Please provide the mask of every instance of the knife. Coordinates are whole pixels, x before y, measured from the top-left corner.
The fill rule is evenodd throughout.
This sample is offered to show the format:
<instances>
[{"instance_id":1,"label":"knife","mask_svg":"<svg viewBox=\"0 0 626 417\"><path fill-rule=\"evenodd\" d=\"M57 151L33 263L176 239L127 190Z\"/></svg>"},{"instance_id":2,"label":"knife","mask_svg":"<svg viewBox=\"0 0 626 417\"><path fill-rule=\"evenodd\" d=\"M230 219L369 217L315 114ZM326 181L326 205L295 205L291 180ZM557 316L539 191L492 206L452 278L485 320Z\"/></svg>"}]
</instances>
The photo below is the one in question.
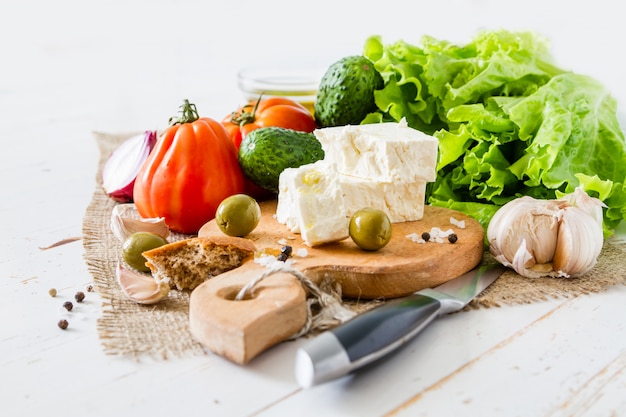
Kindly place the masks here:
<instances>
[{"instance_id":1,"label":"knife","mask_svg":"<svg viewBox=\"0 0 626 417\"><path fill-rule=\"evenodd\" d=\"M401 346L411 338L415 336L437 317L460 310L496 280L507 269L499 264L488 264L476 268L460 276L432 289L425 289L405 297L391 300L380 306L366 312L331 330L324 332L300 348L296 351L295 364L295 373L297 381L301 387L306 388L336 379L354 371L382 357Z\"/></svg>"}]
</instances>

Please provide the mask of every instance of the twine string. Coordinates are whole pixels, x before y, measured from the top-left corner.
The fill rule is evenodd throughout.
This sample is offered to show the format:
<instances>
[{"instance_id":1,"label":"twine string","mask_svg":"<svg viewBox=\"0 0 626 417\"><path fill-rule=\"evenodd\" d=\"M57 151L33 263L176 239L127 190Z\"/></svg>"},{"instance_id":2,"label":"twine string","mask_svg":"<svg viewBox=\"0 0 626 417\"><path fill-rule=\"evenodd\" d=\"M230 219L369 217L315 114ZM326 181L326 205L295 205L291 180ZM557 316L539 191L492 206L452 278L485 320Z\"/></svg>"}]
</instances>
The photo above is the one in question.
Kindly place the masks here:
<instances>
[{"instance_id":1,"label":"twine string","mask_svg":"<svg viewBox=\"0 0 626 417\"><path fill-rule=\"evenodd\" d=\"M304 274L300 271L292 267L285 262L277 261L271 265L261 274L257 277L249 281L238 293L235 298L236 301L240 301L251 295L255 287L264 279L274 274L283 272L293 275L305 288L309 293L307 300L307 318L305 323L299 331L288 339L293 340L303 336L314 330L324 330L345 322L354 317L356 313L345 306L342 302L340 288L337 283L334 288L324 291Z\"/></svg>"}]
</instances>

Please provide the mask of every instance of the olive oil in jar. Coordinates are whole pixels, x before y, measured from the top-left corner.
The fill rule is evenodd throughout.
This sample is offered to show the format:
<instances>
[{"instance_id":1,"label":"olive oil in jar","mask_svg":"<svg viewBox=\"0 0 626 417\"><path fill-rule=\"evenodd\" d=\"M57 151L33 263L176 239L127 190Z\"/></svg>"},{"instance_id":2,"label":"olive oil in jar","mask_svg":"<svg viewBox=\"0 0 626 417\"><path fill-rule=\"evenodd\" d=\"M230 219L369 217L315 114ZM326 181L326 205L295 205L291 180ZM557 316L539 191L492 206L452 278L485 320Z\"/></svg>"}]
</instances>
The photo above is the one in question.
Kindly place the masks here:
<instances>
[{"instance_id":1,"label":"olive oil in jar","mask_svg":"<svg viewBox=\"0 0 626 417\"><path fill-rule=\"evenodd\" d=\"M243 94L245 99L249 101L257 101L261 95L263 98L278 97L285 97L301 104L305 107L313 114L315 101L320 80L323 74L323 70L261 67L252 67L241 70L238 75L238 81L239 87Z\"/></svg>"}]
</instances>

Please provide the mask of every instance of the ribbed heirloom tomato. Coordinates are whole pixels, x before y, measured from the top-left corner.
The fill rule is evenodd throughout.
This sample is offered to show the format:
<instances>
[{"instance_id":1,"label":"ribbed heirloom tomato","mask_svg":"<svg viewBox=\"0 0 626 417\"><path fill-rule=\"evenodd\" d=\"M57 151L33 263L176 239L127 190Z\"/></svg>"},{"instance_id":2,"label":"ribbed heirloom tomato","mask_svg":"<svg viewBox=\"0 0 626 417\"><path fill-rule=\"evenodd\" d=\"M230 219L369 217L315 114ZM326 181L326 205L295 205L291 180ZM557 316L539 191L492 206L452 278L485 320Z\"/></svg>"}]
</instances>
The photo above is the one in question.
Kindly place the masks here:
<instances>
[{"instance_id":1,"label":"ribbed heirloom tomato","mask_svg":"<svg viewBox=\"0 0 626 417\"><path fill-rule=\"evenodd\" d=\"M265 99L260 98L255 102L251 101L226 117L222 122L229 133L237 149L239 149L242 139L250 132L261 127L279 127L311 133L316 127L316 123L312 113L299 103L287 98L281 97L273 97Z\"/></svg>"},{"instance_id":2,"label":"ribbed heirloom tomato","mask_svg":"<svg viewBox=\"0 0 626 417\"><path fill-rule=\"evenodd\" d=\"M188 234L196 234L203 224L214 218L218 206L225 197L244 192L244 177L238 162L236 149L223 125L218 121L204 117L199 117L196 107L185 99L179 117L170 119L170 125L162 134L137 176L134 187L134 200L138 213L145 218L164 217L167 224L173 231Z\"/></svg>"}]
</instances>

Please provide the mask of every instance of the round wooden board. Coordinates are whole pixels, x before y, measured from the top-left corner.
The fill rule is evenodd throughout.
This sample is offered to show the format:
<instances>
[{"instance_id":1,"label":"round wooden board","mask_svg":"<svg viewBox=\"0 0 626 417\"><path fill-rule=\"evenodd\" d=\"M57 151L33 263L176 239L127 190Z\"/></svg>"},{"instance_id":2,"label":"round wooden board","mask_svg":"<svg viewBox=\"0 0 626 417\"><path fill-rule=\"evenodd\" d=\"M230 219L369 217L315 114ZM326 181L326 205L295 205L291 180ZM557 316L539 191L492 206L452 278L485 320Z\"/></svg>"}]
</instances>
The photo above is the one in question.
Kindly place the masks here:
<instances>
[{"instance_id":1,"label":"round wooden board","mask_svg":"<svg viewBox=\"0 0 626 417\"><path fill-rule=\"evenodd\" d=\"M293 256L294 266L318 285L324 278L331 278L340 284L343 296L348 298L373 299L402 297L422 289L433 287L459 276L475 267L481 260L484 249L484 231L480 223L465 214L445 208L426 206L423 218L418 221L393 224L392 239L388 245L376 252L363 251L349 239L312 248L304 244L299 234L292 233L275 219L276 200L261 202L262 217L258 227L247 237L255 243L258 250L268 249L279 250L286 244L292 246L294 255L301 247L308 251L306 257ZM454 243L413 242L407 234L429 232L434 226L443 230L452 229L459 239ZM204 225L198 233L199 237L222 234L214 220ZM464 228L457 227L449 221L453 218L466 223Z\"/></svg>"}]
</instances>

